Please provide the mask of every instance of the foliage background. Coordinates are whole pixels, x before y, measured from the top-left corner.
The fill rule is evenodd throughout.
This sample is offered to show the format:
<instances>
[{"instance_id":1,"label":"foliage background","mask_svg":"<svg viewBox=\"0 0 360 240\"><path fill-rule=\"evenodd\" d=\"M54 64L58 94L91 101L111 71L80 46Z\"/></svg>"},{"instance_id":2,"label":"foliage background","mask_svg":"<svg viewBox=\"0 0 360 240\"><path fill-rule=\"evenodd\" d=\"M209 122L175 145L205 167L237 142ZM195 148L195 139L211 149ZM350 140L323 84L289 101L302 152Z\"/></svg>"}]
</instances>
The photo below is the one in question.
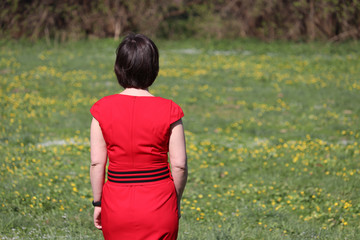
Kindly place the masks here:
<instances>
[{"instance_id":1,"label":"foliage background","mask_svg":"<svg viewBox=\"0 0 360 240\"><path fill-rule=\"evenodd\" d=\"M61 1L51 0L5 0L0 2L0 37L23 38L30 38L34 40L41 38L49 39L54 38L60 41L71 39L113 37L117 39L123 33L127 31L141 32L152 37L160 37L174 39L192 37L236 38L241 37L254 37L266 40L280 39L301 40L313 40L318 39L334 41L339 41L349 39L360 39L360 0L349 1L345 0L238 0L149 0L145 1L105 0L65 0Z\"/></svg>"}]
</instances>

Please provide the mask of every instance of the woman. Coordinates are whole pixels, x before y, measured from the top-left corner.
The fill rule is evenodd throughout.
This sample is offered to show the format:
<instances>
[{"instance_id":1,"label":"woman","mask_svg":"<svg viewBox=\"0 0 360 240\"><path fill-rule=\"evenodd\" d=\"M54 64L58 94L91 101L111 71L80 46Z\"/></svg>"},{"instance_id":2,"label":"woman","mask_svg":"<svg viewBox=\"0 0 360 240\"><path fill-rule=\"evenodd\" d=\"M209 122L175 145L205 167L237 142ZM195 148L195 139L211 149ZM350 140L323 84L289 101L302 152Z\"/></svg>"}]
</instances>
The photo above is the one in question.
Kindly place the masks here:
<instances>
[{"instance_id":1,"label":"woman","mask_svg":"<svg viewBox=\"0 0 360 240\"><path fill-rule=\"evenodd\" d=\"M187 162L184 133L182 121L183 113L182 109L171 100L153 96L148 89L156 79L159 69L159 60L158 49L150 39L140 34L130 34L119 44L114 68L119 84L125 89L120 93L104 97L94 104L90 110L93 117L91 125L91 159L90 176L93 193L94 217L95 227L102 230L105 239L177 239L178 221L180 217L180 202L187 179ZM107 180L105 184L105 168L108 156L109 162ZM168 161L168 152L171 166L171 173Z\"/></svg>"}]
</instances>

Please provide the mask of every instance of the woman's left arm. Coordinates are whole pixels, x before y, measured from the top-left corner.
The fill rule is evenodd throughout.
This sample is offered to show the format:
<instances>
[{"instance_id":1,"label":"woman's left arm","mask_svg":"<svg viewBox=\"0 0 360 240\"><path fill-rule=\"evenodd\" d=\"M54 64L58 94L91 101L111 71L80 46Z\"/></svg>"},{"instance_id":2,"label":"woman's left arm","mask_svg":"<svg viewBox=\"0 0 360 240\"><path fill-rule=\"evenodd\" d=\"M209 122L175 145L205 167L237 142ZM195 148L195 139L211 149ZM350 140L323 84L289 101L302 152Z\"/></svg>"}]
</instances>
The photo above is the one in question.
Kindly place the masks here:
<instances>
[{"instance_id":1,"label":"woman's left arm","mask_svg":"<svg viewBox=\"0 0 360 240\"><path fill-rule=\"evenodd\" d=\"M107 150L105 141L98 121L93 117L91 125L90 138L91 156L90 177L93 195L94 202L101 201L102 191L103 186L105 179L105 170L107 158ZM94 212L94 224L96 228L101 229L101 206L99 207L95 207Z\"/></svg>"}]
</instances>

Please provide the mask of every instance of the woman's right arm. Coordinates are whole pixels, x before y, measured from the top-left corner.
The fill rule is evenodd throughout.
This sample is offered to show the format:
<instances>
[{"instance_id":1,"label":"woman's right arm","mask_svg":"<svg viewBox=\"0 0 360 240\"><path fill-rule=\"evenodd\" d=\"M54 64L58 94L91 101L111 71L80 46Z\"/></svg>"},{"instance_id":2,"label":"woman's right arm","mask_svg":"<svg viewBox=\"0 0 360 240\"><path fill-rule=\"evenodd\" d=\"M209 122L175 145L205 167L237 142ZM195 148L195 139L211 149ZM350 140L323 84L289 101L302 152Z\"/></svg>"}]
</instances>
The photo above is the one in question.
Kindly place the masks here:
<instances>
[{"instance_id":1,"label":"woman's right arm","mask_svg":"<svg viewBox=\"0 0 360 240\"><path fill-rule=\"evenodd\" d=\"M180 213L181 212L180 205L181 198L186 185L188 173L187 162L186 147L184 131L182 121L181 119L171 124L171 128L169 144L169 154L171 169L178 200L178 205L179 217L181 216Z\"/></svg>"}]
</instances>

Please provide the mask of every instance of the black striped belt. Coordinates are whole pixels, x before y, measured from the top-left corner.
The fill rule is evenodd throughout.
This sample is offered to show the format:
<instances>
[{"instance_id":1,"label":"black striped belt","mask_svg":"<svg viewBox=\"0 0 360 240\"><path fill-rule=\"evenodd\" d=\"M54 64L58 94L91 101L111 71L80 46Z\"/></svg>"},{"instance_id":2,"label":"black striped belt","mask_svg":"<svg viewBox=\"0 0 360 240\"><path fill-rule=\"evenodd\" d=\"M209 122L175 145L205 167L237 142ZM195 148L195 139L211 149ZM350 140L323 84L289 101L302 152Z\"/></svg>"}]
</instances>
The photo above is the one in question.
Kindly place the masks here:
<instances>
[{"instance_id":1,"label":"black striped belt","mask_svg":"<svg viewBox=\"0 0 360 240\"><path fill-rule=\"evenodd\" d=\"M157 169L153 170L137 171L120 171L122 172L108 170L108 181L114 182L117 183L141 183L157 181L169 178L170 174L169 173L169 168L167 167Z\"/></svg>"}]
</instances>

